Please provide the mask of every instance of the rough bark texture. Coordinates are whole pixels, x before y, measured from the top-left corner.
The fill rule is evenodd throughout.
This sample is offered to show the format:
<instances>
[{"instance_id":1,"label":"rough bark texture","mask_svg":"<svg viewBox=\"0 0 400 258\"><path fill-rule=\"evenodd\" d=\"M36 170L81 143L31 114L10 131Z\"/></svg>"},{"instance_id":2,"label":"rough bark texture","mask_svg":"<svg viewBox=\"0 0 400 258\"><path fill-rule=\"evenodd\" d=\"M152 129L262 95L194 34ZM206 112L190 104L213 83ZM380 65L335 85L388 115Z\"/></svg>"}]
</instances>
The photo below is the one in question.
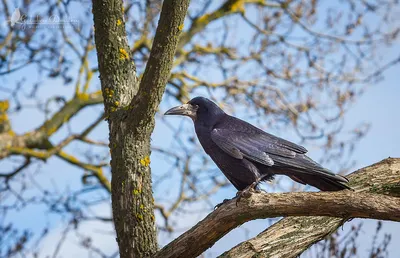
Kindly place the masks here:
<instances>
[{"instance_id":1,"label":"rough bark texture","mask_svg":"<svg viewBox=\"0 0 400 258\"><path fill-rule=\"evenodd\" d=\"M112 178L112 204L114 220L120 252L120 257L146 257L157 251L157 241L154 220L154 200L152 194L150 163L150 137L154 127L154 117L166 85L170 72L180 33L182 29L189 2L185 0L179 1L168 0L164 1L159 23L148 63L139 86L134 65L129 54L129 49L126 38L123 14L123 5L121 0L104 0L102 1L93 1L93 9L95 28L95 39L98 57L100 76L106 113L109 119Z\"/></svg>"},{"instance_id":2,"label":"rough bark texture","mask_svg":"<svg viewBox=\"0 0 400 258\"><path fill-rule=\"evenodd\" d=\"M252 257L260 255L262 257L295 257L314 243L322 239L328 234L333 232L347 219L355 217L385 219L399 221L400 189L400 159L387 159L381 162L358 171L349 176L352 186L356 191L348 191L324 193L297 193L275 194L253 194L247 199L242 199L236 208L235 200L228 202L209 215L202 221L158 252L156 257L195 257L211 246L219 239L231 230L247 221L260 218L283 216L311 215L324 216L335 216L344 218L318 217L290 217L282 220L255 238L239 245L222 256L229 257ZM192 246L193 241L196 241L196 245ZM390 195L395 197L384 196Z\"/></svg>"}]
</instances>

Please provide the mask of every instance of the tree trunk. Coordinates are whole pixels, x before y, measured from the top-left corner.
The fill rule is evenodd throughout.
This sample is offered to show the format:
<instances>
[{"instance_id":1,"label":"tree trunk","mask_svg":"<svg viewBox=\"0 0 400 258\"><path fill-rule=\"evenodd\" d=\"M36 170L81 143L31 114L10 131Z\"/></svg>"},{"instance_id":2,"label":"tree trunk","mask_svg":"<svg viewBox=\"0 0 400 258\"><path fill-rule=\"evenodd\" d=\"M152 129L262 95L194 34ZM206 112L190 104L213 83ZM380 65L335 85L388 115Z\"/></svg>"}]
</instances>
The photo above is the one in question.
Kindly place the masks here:
<instances>
[{"instance_id":1,"label":"tree trunk","mask_svg":"<svg viewBox=\"0 0 400 258\"><path fill-rule=\"evenodd\" d=\"M112 178L112 205L114 221L120 253L120 257L144 257L149 256L157 251L157 242L154 218L154 201L152 193L150 162L150 137L154 127L154 117L166 85L170 72L179 37L187 10L189 1L168 0L164 1L159 23L150 55L142 80L139 86L134 64L130 56L125 30L123 12L123 5L121 0L95 0L93 4L93 9L95 29L95 40L98 58L101 83L106 113L109 122Z\"/></svg>"}]
</instances>

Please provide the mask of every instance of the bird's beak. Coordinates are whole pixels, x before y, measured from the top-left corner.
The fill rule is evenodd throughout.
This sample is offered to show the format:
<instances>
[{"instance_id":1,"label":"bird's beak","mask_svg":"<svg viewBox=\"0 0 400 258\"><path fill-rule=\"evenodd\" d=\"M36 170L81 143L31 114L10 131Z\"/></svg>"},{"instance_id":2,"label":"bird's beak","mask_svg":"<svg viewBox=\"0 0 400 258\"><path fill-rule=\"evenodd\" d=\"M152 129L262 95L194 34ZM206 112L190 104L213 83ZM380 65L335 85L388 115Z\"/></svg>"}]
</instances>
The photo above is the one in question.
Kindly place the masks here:
<instances>
[{"instance_id":1,"label":"bird's beak","mask_svg":"<svg viewBox=\"0 0 400 258\"><path fill-rule=\"evenodd\" d=\"M196 119L198 106L197 105L187 104L183 104L183 105L175 107L172 108L165 112L164 115L177 115L188 116L192 118L194 120Z\"/></svg>"}]
</instances>

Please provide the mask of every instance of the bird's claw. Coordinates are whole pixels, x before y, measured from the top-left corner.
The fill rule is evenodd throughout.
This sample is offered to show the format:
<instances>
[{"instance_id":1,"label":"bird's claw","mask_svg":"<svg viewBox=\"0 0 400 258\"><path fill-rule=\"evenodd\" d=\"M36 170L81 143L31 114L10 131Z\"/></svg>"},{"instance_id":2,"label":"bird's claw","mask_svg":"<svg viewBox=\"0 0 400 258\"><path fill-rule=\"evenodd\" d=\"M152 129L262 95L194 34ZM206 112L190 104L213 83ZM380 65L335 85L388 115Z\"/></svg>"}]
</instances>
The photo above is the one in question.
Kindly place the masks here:
<instances>
[{"instance_id":1,"label":"bird's claw","mask_svg":"<svg viewBox=\"0 0 400 258\"><path fill-rule=\"evenodd\" d=\"M258 189L256 187L258 183L259 182L254 182L249 186L244 189L245 190L239 191L237 192L236 197L236 206L238 206L238 202L240 202L241 198L248 198L250 197L252 193L260 193L262 192Z\"/></svg>"}]
</instances>

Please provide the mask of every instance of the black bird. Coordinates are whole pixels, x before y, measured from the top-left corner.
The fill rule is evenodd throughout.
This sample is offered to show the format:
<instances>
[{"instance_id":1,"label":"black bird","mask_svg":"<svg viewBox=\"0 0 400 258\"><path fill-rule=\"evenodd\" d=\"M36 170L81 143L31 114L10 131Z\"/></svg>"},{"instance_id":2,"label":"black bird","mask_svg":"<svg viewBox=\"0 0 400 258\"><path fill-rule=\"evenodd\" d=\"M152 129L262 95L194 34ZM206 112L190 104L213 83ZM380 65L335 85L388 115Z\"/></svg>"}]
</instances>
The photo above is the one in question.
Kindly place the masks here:
<instances>
[{"instance_id":1,"label":"black bird","mask_svg":"<svg viewBox=\"0 0 400 258\"><path fill-rule=\"evenodd\" d=\"M349 181L344 177L337 175L326 169L305 155L307 151L304 147L267 133L256 127L244 121L227 114L212 101L203 97L196 97L185 104L168 110L164 115L182 115L192 118L198 138L205 151L239 192L239 197L245 192L256 188L259 182L271 180L275 174L287 176L297 182L313 186L323 191L336 191L344 189L351 189L345 184Z\"/></svg>"}]
</instances>

